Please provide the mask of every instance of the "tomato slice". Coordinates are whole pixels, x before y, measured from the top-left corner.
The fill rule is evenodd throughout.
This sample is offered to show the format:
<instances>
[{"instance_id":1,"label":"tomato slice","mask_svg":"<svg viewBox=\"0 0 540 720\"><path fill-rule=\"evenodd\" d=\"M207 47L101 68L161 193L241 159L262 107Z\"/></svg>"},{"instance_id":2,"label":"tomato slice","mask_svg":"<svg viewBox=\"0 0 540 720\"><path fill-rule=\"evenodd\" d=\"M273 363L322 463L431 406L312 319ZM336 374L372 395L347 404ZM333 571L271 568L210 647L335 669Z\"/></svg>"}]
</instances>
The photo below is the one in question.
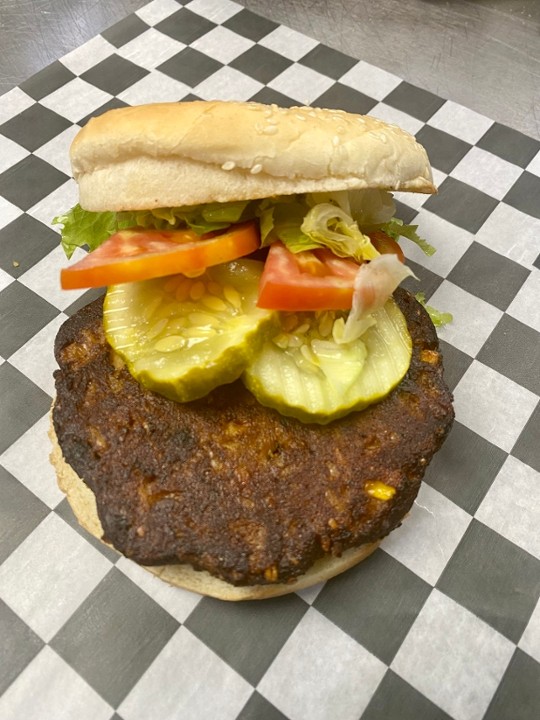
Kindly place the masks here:
<instances>
[{"instance_id":1,"label":"tomato slice","mask_svg":"<svg viewBox=\"0 0 540 720\"><path fill-rule=\"evenodd\" d=\"M167 231L133 229L120 231L109 238L100 246L74 265L61 270L61 285L63 289L73 289L105 286L159 277L179 273L193 275L201 273L208 267L230 261L255 251L259 245L259 236L255 223L245 223L234 226L223 234L202 238L191 230Z\"/></svg>"},{"instance_id":2,"label":"tomato slice","mask_svg":"<svg viewBox=\"0 0 540 720\"><path fill-rule=\"evenodd\" d=\"M270 247L260 283L258 306L267 309L290 311L337 309L350 309L352 304L353 285L359 265L352 260L339 258L328 250L307 251L293 254L282 243L274 243Z\"/></svg>"},{"instance_id":3,"label":"tomato slice","mask_svg":"<svg viewBox=\"0 0 540 720\"><path fill-rule=\"evenodd\" d=\"M380 254L396 254L401 262L405 264L405 256L398 242L383 231L378 230L369 233L370 240L376 249Z\"/></svg>"}]
</instances>

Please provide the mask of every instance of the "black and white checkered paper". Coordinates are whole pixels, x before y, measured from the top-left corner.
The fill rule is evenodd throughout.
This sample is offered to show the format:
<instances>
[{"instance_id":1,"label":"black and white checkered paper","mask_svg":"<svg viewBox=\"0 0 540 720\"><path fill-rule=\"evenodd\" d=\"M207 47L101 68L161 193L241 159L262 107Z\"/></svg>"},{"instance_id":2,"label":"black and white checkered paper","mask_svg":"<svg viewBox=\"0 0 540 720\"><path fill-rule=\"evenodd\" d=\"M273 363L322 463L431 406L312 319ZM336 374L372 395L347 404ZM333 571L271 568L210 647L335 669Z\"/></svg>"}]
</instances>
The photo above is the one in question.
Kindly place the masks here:
<instances>
[{"instance_id":1,"label":"black and white checkered paper","mask_svg":"<svg viewBox=\"0 0 540 720\"><path fill-rule=\"evenodd\" d=\"M409 84L383 70L347 56L227 0L156 0L6 94L0 105L0 719L243 720L534 720L540 713L540 143L476 113ZM77 195L67 159L70 142L89 116L123 105L192 98L253 100L343 108L393 121L416 135L429 151L440 192L435 197L398 195L401 217L416 224L439 251L428 259L413 245L405 249L432 306L454 313L454 323L440 331L448 381L455 394L456 423L446 444L434 460L409 518L369 560L325 585L265 602L229 604L172 588L88 537L76 524L48 463L47 415L53 394L53 341L60 324L93 295L60 291L57 272L66 263L50 218L75 204Z\"/></svg>"}]
</instances>

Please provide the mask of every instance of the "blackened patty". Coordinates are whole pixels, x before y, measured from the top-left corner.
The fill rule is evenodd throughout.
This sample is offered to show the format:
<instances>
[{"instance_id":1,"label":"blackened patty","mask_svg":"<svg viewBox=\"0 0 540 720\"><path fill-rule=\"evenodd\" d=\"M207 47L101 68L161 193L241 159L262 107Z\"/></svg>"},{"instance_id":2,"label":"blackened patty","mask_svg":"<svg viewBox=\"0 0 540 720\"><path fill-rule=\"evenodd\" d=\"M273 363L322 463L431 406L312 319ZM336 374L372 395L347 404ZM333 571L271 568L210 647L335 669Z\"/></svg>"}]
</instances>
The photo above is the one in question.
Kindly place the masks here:
<instances>
[{"instance_id":1,"label":"blackened patty","mask_svg":"<svg viewBox=\"0 0 540 720\"><path fill-rule=\"evenodd\" d=\"M446 437L453 419L452 398L445 384L436 333L427 313L408 292L399 289L394 296L405 316L413 342L412 364L402 383L380 403L324 426L305 424L261 406L239 381L219 388L201 400L180 405L141 387L109 348L102 327L102 302L98 299L65 322L56 339L55 352L60 368L55 374L57 395L52 419L64 458L95 494L105 539L128 557L143 565L188 563L236 585L285 582L305 572L319 558L327 554L340 555L345 549L381 539L399 524L416 497L425 468ZM392 500L377 500L366 491L375 480L396 489Z\"/></svg>"}]
</instances>

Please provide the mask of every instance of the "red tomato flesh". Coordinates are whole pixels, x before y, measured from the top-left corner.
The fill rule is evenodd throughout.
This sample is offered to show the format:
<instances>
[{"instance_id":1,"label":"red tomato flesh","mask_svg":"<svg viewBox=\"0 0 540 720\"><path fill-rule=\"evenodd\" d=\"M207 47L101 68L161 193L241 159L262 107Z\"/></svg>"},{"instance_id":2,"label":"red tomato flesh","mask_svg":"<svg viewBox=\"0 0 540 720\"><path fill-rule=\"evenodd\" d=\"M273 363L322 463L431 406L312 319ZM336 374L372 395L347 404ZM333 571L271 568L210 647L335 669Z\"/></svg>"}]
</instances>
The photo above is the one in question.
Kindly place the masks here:
<instances>
[{"instance_id":1,"label":"red tomato flesh","mask_svg":"<svg viewBox=\"0 0 540 720\"><path fill-rule=\"evenodd\" d=\"M292 254L282 243L274 243L270 247L259 286L258 306L263 308L287 311L301 311L333 309L350 309L352 304L353 284L359 265L352 260L339 258L328 250L305 251L300 253Z\"/></svg>"},{"instance_id":2,"label":"red tomato flesh","mask_svg":"<svg viewBox=\"0 0 540 720\"><path fill-rule=\"evenodd\" d=\"M208 267L233 260L249 254L259 247L259 236L255 223L244 223L233 227L225 233L211 237L198 235L190 230L168 231L129 229L117 232L95 250L89 253L80 261L61 271L61 285L64 290L105 286L154 278L178 273L193 275L201 273Z\"/></svg>"}]
</instances>

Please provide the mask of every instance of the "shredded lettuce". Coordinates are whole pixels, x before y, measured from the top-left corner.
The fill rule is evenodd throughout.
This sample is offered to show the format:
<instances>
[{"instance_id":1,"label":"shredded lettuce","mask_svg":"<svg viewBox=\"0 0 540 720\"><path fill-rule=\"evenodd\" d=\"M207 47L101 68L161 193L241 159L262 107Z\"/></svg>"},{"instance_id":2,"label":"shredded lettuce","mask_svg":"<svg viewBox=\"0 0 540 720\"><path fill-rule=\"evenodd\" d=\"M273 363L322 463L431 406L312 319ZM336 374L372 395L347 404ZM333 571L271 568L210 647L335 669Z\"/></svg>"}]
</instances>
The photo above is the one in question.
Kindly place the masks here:
<instances>
[{"instance_id":1,"label":"shredded lettuce","mask_svg":"<svg viewBox=\"0 0 540 720\"><path fill-rule=\"evenodd\" d=\"M131 219L132 225L145 228L170 229L189 228L200 235L217 230L224 229L242 220L250 201L238 201L226 203L214 203L192 206L169 208L162 208L149 211L140 211L136 213L120 213L121 216L127 216Z\"/></svg>"},{"instance_id":2,"label":"shredded lettuce","mask_svg":"<svg viewBox=\"0 0 540 720\"><path fill-rule=\"evenodd\" d=\"M417 244L424 253L429 256L433 255L436 251L436 248L435 248L417 234L418 225L405 225L402 220L394 217L388 222L383 224L380 229L387 233L389 236L396 240L400 237L404 237Z\"/></svg>"},{"instance_id":3,"label":"shredded lettuce","mask_svg":"<svg viewBox=\"0 0 540 720\"><path fill-rule=\"evenodd\" d=\"M235 223L257 217L260 223L261 243L263 247L279 239L293 253L327 247L338 257L350 257L360 262L373 259L379 255L365 231L373 229L381 229L395 239L401 235L415 242L429 255L435 250L416 234L417 226L407 225L390 215L395 211L392 195L386 191L369 189L303 195L281 196L252 201L242 201L125 212L89 212L77 205L66 213L55 218L52 223L62 225L62 246L69 259L78 246L94 250L116 231L133 227L163 230L189 228L200 235L213 231L225 229Z\"/></svg>"},{"instance_id":4,"label":"shredded lettuce","mask_svg":"<svg viewBox=\"0 0 540 720\"><path fill-rule=\"evenodd\" d=\"M425 293L419 292L415 294L416 300L426 309L433 323L437 328L453 322L453 317L451 313L439 311L433 307L426 304Z\"/></svg>"},{"instance_id":5,"label":"shredded lettuce","mask_svg":"<svg viewBox=\"0 0 540 720\"><path fill-rule=\"evenodd\" d=\"M303 221L308 209L300 196L288 196L260 201L257 211L260 219L261 239L261 245L265 247L277 239L281 240L291 252L295 253L316 248L318 244L313 242L301 229Z\"/></svg>"},{"instance_id":6,"label":"shredded lettuce","mask_svg":"<svg viewBox=\"0 0 540 720\"><path fill-rule=\"evenodd\" d=\"M348 190L324 193L311 193L306 196L308 204L312 207L317 204L330 202L338 206L349 216L355 220L359 227L370 229L389 221L395 215L396 207L392 194L385 190L367 188L362 190Z\"/></svg>"},{"instance_id":7,"label":"shredded lettuce","mask_svg":"<svg viewBox=\"0 0 540 720\"><path fill-rule=\"evenodd\" d=\"M276 239L281 240L291 252L295 253L320 248L328 248L338 257L351 257L359 261L372 259L378 255L369 238L361 232L356 222L340 207L332 202L319 202L310 207L308 203L313 200L313 196L308 200L305 196L294 196L290 198L278 198L261 202L258 212L260 218L262 246L268 245Z\"/></svg>"},{"instance_id":8,"label":"shredded lettuce","mask_svg":"<svg viewBox=\"0 0 540 720\"><path fill-rule=\"evenodd\" d=\"M303 232L321 247L327 247L335 254L341 257L351 257L359 261L373 259L379 255L368 237L361 232L356 222L340 208L330 203L321 203L310 209L303 222L301 228Z\"/></svg>"},{"instance_id":9,"label":"shredded lettuce","mask_svg":"<svg viewBox=\"0 0 540 720\"><path fill-rule=\"evenodd\" d=\"M183 221L193 230L199 234L203 234L213 230L224 229L244 219L244 214L249 204L249 201L235 201L237 202L219 203L212 203L183 209L175 208L175 216Z\"/></svg>"},{"instance_id":10,"label":"shredded lettuce","mask_svg":"<svg viewBox=\"0 0 540 720\"><path fill-rule=\"evenodd\" d=\"M369 227L381 223L388 222L395 215L396 207L393 196L390 192L384 190L374 189L367 189L363 190L351 190L349 196L350 200L351 214L361 227Z\"/></svg>"},{"instance_id":11,"label":"shredded lettuce","mask_svg":"<svg viewBox=\"0 0 540 720\"><path fill-rule=\"evenodd\" d=\"M346 321L338 320L334 323L333 334L333 340L339 344L352 342L363 335L375 322L372 313L382 307L401 282L408 277L415 277L411 269L398 260L397 256L393 254L385 254L375 258L372 262L362 264L357 272L354 284L352 307Z\"/></svg>"},{"instance_id":12,"label":"shredded lettuce","mask_svg":"<svg viewBox=\"0 0 540 720\"><path fill-rule=\"evenodd\" d=\"M95 212L85 210L78 204L66 213L55 217L51 223L62 226L61 243L67 258L71 257L76 248L85 247L91 251L96 249L109 237L120 230L135 227L158 230L188 228L200 235L213 231L226 228L235 223L253 216L249 209L250 201L240 201L227 203L217 203L179 208L161 208L149 211Z\"/></svg>"}]
</instances>

